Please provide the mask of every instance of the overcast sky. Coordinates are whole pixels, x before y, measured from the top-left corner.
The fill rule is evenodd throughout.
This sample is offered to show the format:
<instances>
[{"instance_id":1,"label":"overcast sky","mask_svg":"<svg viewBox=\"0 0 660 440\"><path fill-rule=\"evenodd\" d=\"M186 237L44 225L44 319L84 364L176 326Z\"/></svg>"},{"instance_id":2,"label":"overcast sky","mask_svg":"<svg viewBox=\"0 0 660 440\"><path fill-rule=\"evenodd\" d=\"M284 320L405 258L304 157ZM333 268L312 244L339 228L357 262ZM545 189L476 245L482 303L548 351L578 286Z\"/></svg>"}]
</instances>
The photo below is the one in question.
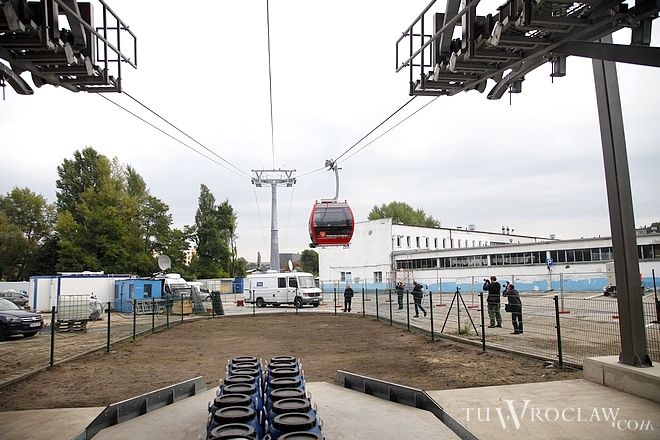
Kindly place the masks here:
<instances>
[{"instance_id":1,"label":"overcast sky","mask_svg":"<svg viewBox=\"0 0 660 440\"><path fill-rule=\"evenodd\" d=\"M274 150L271 145L265 1L201 1L193 2L112 0L109 4L138 36L138 70L123 68L124 89L249 175L253 169L287 168L297 170L298 177L323 166L325 159L336 158L408 99L408 71L395 73L395 41L423 8L428 0L387 1L270 1L274 136ZM566 76L551 83L549 64L526 76L522 93L491 102L476 91L439 99L401 125L342 164L340 197L350 203L358 221L364 221L373 206L398 200L423 209L447 227L475 224L478 229L497 231L505 224L521 234L575 238L610 234L602 157L591 61L570 56ZM97 96L44 86L32 96L18 96L8 87L6 100L0 103L0 193L5 194L14 187L27 187L55 202L56 167L86 145L136 168L146 181L151 193L169 205L176 227L193 223L201 183L207 185L220 203L227 198L238 214L238 254L254 262L258 251L268 259L270 229L270 188L254 188L246 176L237 175L194 153ZM657 125L660 120L660 69L618 64L618 69L637 226L659 220L660 154ZM307 222L314 200L334 196L334 176L329 171L301 177L295 187L279 190L280 252L302 252L309 242ZM201 150L123 95L108 96ZM376 136L432 99L419 96ZM486 1L477 9L479 14L495 13L501 1ZM629 44L629 32L615 34L615 42ZM652 45L660 45L659 23L655 23Z\"/></svg>"}]
</instances>

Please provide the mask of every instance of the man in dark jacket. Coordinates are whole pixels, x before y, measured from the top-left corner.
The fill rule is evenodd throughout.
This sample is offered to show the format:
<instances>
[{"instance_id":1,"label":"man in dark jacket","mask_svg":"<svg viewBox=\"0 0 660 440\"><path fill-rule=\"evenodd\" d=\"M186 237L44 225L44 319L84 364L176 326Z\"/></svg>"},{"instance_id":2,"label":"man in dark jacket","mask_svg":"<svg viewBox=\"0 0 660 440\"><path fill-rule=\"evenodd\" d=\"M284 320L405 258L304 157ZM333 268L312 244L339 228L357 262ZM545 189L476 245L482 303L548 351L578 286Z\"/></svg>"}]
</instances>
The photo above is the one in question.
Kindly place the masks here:
<instances>
[{"instance_id":1,"label":"man in dark jacket","mask_svg":"<svg viewBox=\"0 0 660 440\"><path fill-rule=\"evenodd\" d=\"M426 318L427 313L426 310L422 307L421 303L423 298L423 286L416 282L414 282L413 295L415 309L415 313L414 317L419 317L419 310L421 309Z\"/></svg>"},{"instance_id":2,"label":"man in dark jacket","mask_svg":"<svg viewBox=\"0 0 660 440\"><path fill-rule=\"evenodd\" d=\"M349 312L351 311L351 307L352 297L354 296L354 292L350 285L351 284L347 284L344 293L344 307L343 312Z\"/></svg>"},{"instance_id":3,"label":"man in dark jacket","mask_svg":"<svg viewBox=\"0 0 660 440\"><path fill-rule=\"evenodd\" d=\"M500 293L501 287L495 276L491 276L490 279L484 279L483 291L488 291L487 301L488 307L488 312L490 323L489 328L501 327L502 320L500 310Z\"/></svg>"},{"instance_id":4,"label":"man in dark jacket","mask_svg":"<svg viewBox=\"0 0 660 440\"><path fill-rule=\"evenodd\" d=\"M395 289L396 290L398 306L399 311L400 310L404 309L403 308L404 286L402 282L398 282Z\"/></svg>"},{"instance_id":5,"label":"man in dark jacket","mask_svg":"<svg viewBox=\"0 0 660 440\"><path fill-rule=\"evenodd\" d=\"M522 308L522 304L519 293L515 288L513 284L507 284L506 288L502 295L508 298L508 307L512 317L512 323L514 331L512 334L519 334L523 333Z\"/></svg>"}]
</instances>

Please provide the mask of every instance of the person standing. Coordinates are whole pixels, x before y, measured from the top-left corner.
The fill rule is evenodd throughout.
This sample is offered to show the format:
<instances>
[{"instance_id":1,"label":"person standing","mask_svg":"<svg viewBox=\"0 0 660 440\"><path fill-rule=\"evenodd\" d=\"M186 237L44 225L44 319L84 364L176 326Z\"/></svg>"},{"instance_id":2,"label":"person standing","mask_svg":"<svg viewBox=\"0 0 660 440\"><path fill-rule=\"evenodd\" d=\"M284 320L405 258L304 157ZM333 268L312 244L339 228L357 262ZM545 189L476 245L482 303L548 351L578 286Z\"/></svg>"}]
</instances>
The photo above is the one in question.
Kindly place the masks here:
<instances>
[{"instance_id":1,"label":"person standing","mask_svg":"<svg viewBox=\"0 0 660 440\"><path fill-rule=\"evenodd\" d=\"M488 328L501 327L502 320L500 310L500 293L501 287L495 276L491 276L490 279L484 279L483 291L488 291L487 302L490 324Z\"/></svg>"},{"instance_id":2,"label":"person standing","mask_svg":"<svg viewBox=\"0 0 660 440\"><path fill-rule=\"evenodd\" d=\"M519 293L515 288L513 284L508 284L505 290L502 295L508 299L507 309L511 314L512 319L512 323L514 331L512 334L523 334L522 308L522 304Z\"/></svg>"},{"instance_id":3,"label":"person standing","mask_svg":"<svg viewBox=\"0 0 660 440\"><path fill-rule=\"evenodd\" d=\"M414 281L413 296L415 309L415 313L414 317L419 317L419 310L422 310L425 318L428 312L423 308L421 304L423 297L422 285Z\"/></svg>"},{"instance_id":4,"label":"person standing","mask_svg":"<svg viewBox=\"0 0 660 440\"><path fill-rule=\"evenodd\" d=\"M350 312L351 310L351 304L354 293L353 289L352 289L350 284L347 284L344 293L344 307L343 312Z\"/></svg>"},{"instance_id":5,"label":"person standing","mask_svg":"<svg viewBox=\"0 0 660 440\"><path fill-rule=\"evenodd\" d=\"M400 310L404 309L403 308L404 287L403 282L398 282L395 288L397 296L398 305L398 309Z\"/></svg>"}]
</instances>

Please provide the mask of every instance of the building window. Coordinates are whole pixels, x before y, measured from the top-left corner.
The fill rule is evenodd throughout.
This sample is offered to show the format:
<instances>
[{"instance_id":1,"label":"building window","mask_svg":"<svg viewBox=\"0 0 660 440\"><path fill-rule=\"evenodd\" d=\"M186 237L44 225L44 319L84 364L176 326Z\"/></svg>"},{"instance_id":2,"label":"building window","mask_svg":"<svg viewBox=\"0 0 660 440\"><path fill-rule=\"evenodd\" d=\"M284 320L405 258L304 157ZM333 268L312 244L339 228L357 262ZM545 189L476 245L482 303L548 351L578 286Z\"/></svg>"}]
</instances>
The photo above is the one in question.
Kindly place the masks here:
<instances>
[{"instance_id":1,"label":"building window","mask_svg":"<svg viewBox=\"0 0 660 440\"><path fill-rule=\"evenodd\" d=\"M396 239L396 246L400 248L401 246L401 236L397 236Z\"/></svg>"},{"instance_id":2,"label":"building window","mask_svg":"<svg viewBox=\"0 0 660 440\"><path fill-rule=\"evenodd\" d=\"M438 249L438 238L435 238L434 241L434 248L437 249Z\"/></svg>"},{"instance_id":3,"label":"building window","mask_svg":"<svg viewBox=\"0 0 660 440\"><path fill-rule=\"evenodd\" d=\"M150 284L145 284L144 287L143 297L146 298L151 298L152 296L152 285Z\"/></svg>"},{"instance_id":4,"label":"building window","mask_svg":"<svg viewBox=\"0 0 660 440\"><path fill-rule=\"evenodd\" d=\"M346 281L350 281L351 279L351 272L340 272L340 281L344 282Z\"/></svg>"},{"instance_id":5,"label":"building window","mask_svg":"<svg viewBox=\"0 0 660 440\"><path fill-rule=\"evenodd\" d=\"M472 240L472 247L475 247L475 240Z\"/></svg>"},{"instance_id":6,"label":"building window","mask_svg":"<svg viewBox=\"0 0 660 440\"><path fill-rule=\"evenodd\" d=\"M410 248L411 246L411 238L412 237L408 236L406 238L407 243L407 247Z\"/></svg>"},{"instance_id":7,"label":"building window","mask_svg":"<svg viewBox=\"0 0 660 440\"><path fill-rule=\"evenodd\" d=\"M373 273L374 277L374 283L382 283L382 271L378 271Z\"/></svg>"},{"instance_id":8,"label":"building window","mask_svg":"<svg viewBox=\"0 0 660 440\"><path fill-rule=\"evenodd\" d=\"M134 284L130 284L129 287L129 299L135 298L134 297L135 286Z\"/></svg>"},{"instance_id":9,"label":"building window","mask_svg":"<svg viewBox=\"0 0 660 440\"><path fill-rule=\"evenodd\" d=\"M454 239L452 239L454 238L450 239L450 248L453 248L454 246Z\"/></svg>"},{"instance_id":10,"label":"building window","mask_svg":"<svg viewBox=\"0 0 660 440\"><path fill-rule=\"evenodd\" d=\"M425 239L425 248L429 248L429 239L427 236Z\"/></svg>"},{"instance_id":11,"label":"building window","mask_svg":"<svg viewBox=\"0 0 660 440\"><path fill-rule=\"evenodd\" d=\"M416 237L416 247L418 248L422 247L420 245L420 237Z\"/></svg>"},{"instance_id":12,"label":"building window","mask_svg":"<svg viewBox=\"0 0 660 440\"><path fill-rule=\"evenodd\" d=\"M458 248L461 248L461 241L463 240L459 239L458 240Z\"/></svg>"},{"instance_id":13,"label":"building window","mask_svg":"<svg viewBox=\"0 0 660 440\"><path fill-rule=\"evenodd\" d=\"M445 249L446 247L446 238L443 238L442 241L442 248Z\"/></svg>"}]
</instances>

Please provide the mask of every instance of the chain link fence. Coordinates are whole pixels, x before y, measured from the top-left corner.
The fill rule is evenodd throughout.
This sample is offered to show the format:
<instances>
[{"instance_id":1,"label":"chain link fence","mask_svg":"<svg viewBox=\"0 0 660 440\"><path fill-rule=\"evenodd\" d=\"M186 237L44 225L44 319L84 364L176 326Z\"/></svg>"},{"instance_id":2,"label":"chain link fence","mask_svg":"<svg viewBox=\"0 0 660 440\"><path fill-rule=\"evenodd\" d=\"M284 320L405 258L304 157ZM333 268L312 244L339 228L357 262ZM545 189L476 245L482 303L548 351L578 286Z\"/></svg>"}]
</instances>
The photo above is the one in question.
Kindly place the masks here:
<instances>
[{"instance_id":1,"label":"chain link fence","mask_svg":"<svg viewBox=\"0 0 660 440\"><path fill-rule=\"evenodd\" d=\"M490 348L512 351L567 365L581 366L585 357L620 354L620 341L617 299L592 292L571 292L559 285L559 290L547 291L537 279L512 276L517 286L529 286L526 290L521 289L523 334L513 334L511 314L504 311L505 298L501 299L501 327L488 328L490 324L482 288L483 279L478 277L448 279L418 280L426 285L421 305L426 312L419 311L419 317L415 317L415 306L410 285L406 285L400 303L396 290L389 287L373 287L365 283L352 283L355 294L352 300L351 314L371 318L425 334L431 338L447 337L481 346L484 351ZM169 297L134 300L126 304L97 304L89 297L66 298L48 314L43 314L45 324L40 334L32 338L17 337L0 344L0 386L18 380L37 371L97 350L112 351L113 345L123 341L133 341L144 335L158 332L187 321L237 315L324 313L343 315L345 282L323 283L323 301L318 307L285 305L261 307L245 302L242 294L217 292L173 295ZM652 291L643 295L644 322L649 352L652 360L660 362L660 305Z\"/></svg>"}]
</instances>

